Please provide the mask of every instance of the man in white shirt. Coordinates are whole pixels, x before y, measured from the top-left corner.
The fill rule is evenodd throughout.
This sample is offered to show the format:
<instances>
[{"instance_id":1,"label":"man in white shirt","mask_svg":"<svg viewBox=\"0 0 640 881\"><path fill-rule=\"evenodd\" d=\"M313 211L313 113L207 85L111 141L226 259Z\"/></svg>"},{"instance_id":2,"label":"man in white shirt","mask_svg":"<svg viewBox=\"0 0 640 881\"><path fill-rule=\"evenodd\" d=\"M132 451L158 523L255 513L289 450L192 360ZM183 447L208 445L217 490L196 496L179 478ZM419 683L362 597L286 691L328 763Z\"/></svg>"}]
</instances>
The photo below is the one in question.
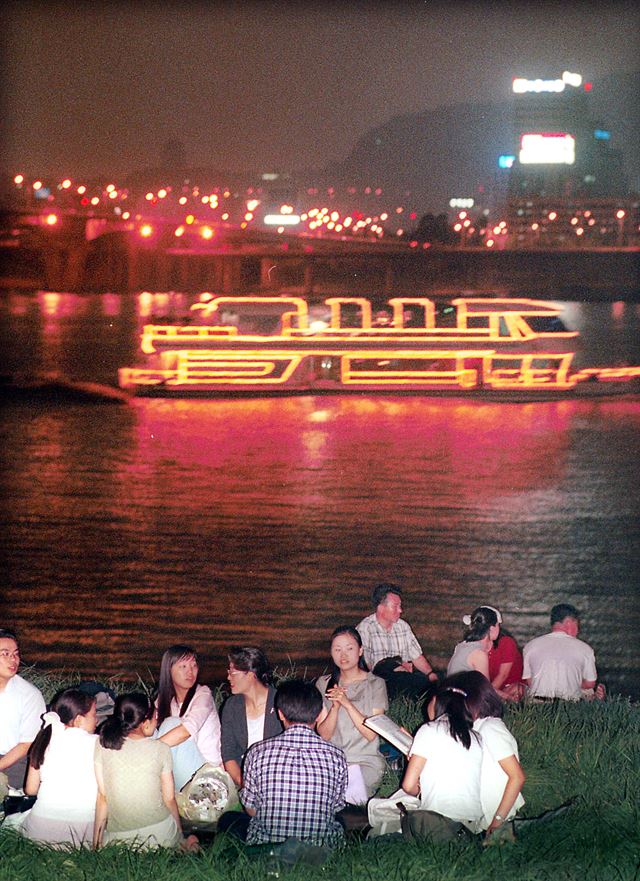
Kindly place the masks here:
<instances>
[{"instance_id":1,"label":"man in white shirt","mask_svg":"<svg viewBox=\"0 0 640 881\"><path fill-rule=\"evenodd\" d=\"M578 700L584 696L583 692L591 692L591 697L597 680L597 674L593 649L588 644L576 638L579 631L579 613L575 607L569 604L562 603L554 606L550 612L551 632L532 640L523 647L523 679L528 684L530 696L542 699L562 698L568 700Z\"/></svg>"},{"instance_id":2,"label":"man in white shirt","mask_svg":"<svg viewBox=\"0 0 640 881\"><path fill-rule=\"evenodd\" d=\"M375 611L356 626L363 643L365 661L373 673L386 680L390 699L400 693L418 695L427 691L430 686L437 683L438 677L425 655L409 624L400 618L402 611L402 590L396 584L382 583L375 588L372 595L372 601Z\"/></svg>"},{"instance_id":3,"label":"man in white shirt","mask_svg":"<svg viewBox=\"0 0 640 881\"><path fill-rule=\"evenodd\" d=\"M20 663L20 655L17 639L14 633L8 629L0 628L0 771L7 775L11 787L18 789L22 788L27 765L27 754L30 746L41 726L41 717L46 711L44 698L37 688L17 674Z\"/></svg>"}]
</instances>

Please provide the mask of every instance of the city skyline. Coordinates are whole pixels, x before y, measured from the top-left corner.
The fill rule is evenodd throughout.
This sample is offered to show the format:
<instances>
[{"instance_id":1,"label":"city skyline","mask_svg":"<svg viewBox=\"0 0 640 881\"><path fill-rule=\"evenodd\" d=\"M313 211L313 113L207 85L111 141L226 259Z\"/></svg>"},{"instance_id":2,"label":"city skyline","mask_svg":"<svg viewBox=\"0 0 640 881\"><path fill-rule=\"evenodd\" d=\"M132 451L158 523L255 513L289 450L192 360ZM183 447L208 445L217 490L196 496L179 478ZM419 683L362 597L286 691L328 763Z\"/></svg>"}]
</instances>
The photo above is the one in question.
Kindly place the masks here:
<instances>
[{"instance_id":1,"label":"city skyline","mask_svg":"<svg viewBox=\"0 0 640 881\"><path fill-rule=\"evenodd\" d=\"M189 166L207 165L234 170L281 168L297 171L343 161L364 133L400 115L469 101L506 101L512 76L558 76L564 68L579 70L588 80L638 68L640 14L634 5L620 1L603 8L584 3L531 5L519 2L507 16L489 3L435 4L399 3L376 8L367 4L252 4L170 5L159 10L148 4L121 3L72 9L55 3L9 3L1 14L4 35L3 172L64 170L69 174L126 173L158 162L165 141L183 140Z\"/></svg>"}]
</instances>

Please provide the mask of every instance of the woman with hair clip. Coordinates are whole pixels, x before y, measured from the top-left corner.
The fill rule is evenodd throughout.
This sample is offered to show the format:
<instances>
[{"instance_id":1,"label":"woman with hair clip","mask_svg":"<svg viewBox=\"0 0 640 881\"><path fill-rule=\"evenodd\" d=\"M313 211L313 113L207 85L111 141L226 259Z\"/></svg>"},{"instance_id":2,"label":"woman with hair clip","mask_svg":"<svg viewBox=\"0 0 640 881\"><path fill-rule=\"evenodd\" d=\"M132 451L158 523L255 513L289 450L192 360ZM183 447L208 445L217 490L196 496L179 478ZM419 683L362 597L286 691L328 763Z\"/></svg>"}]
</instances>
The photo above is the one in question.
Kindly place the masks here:
<instances>
[{"instance_id":1,"label":"woman with hair clip","mask_svg":"<svg viewBox=\"0 0 640 881\"><path fill-rule=\"evenodd\" d=\"M222 756L225 768L239 789L242 785L242 760L249 746L264 739L282 733L282 724L274 707L275 689L270 681L271 671L266 655L259 648L233 646L229 651L227 675L232 695L223 704L221 715L222 739Z\"/></svg>"},{"instance_id":2,"label":"woman with hair clip","mask_svg":"<svg viewBox=\"0 0 640 881\"><path fill-rule=\"evenodd\" d=\"M385 760L379 750L379 737L363 723L368 716L384 713L388 707L386 684L382 679L369 672L363 656L362 640L357 629L350 626L340 626L331 635L331 673L319 678L316 684L324 699L324 716L316 727L322 738L341 748L345 753L348 765L349 777L345 801L351 804L364 804L376 790L386 767Z\"/></svg>"},{"instance_id":3,"label":"woman with hair clip","mask_svg":"<svg viewBox=\"0 0 640 881\"><path fill-rule=\"evenodd\" d=\"M95 755L95 770L98 788L93 843L96 848L106 843L117 841L131 843L145 849L181 847L186 850L194 850L198 844L195 836L183 839L175 795L170 747L153 737L156 727L156 707L145 693L136 692L118 696L113 713L102 725Z\"/></svg>"},{"instance_id":4,"label":"woman with hair clip","mask_svg":"<svg viewBox=\"0 0 640 881\"><path fill-rule=\"evenodd\" d=\"M175 785L179 791L206 761L216 766L222 766L220 721L211 691L208 687L198 683L199 666L196 652L187 645L177 644L167 648L162 657L156 703L158 715L158 738L172 749Z\"/></svg>"},{"instance_id":5,"label":"woman with hair clip","mask_svg":"<svg viewBox=\"0 0 640 881\"><path fill-rule=\"evenodd\" d=\"M464 824L470 831L478 831L483 814L480 793L482 750L480 737L473 729L474 722L468 703L468 692L446 678L439 687L428 705L428 722L419 728L414 738L401 787L408 794L420 797L420 810L433 812L451 820Z\"/></svg>"},{"instance_id":6,"label":"woman with hair clip","mask_svg":"<svg viewBox=\"0 0 640 881\"><path fill-rule=\"evenodd\" d=\"M51 710L43 715L43 727L31 745L25 789L26 794L38 796L33 808L21 815L20 830L22 834L36 841L54 846L91 845L96 804L97 786L94 768L94 755L97 737L94 733L97 719L95 699L75 687L57 693L51 704Z\"/></svg>"},{"instance_id":7,"label":"woman with hair clip","mask_svg":"<svg viewBox=\"0 0 640 881\"><path fill-rule=\"evenodd\" d=\"M473 730L480 735L483 755L480 786L480 795L483 814L480 829L491 833L502 828L524 804L521 791L526 778L519 761L517 742L503 721L503 704L498 693L482 674L472 671L451 676L447 681L448 686L462 689L467 695L466 704L473 720Z\"/></svg>"},{"instance_id":8,"label":"woman with hair clip","mask_svg":"<svg viewBox=\"0 0 640 881\"><path fill-rule=\"evenodd\" d=\"M500 613L491 606L480 606L470 615L464 615L463 622L467 627L463 642L457 644L447 667L447 676L462 672L476 670L489 679L489 653L495 640L499 634L499 624L502 619Z\"/></svg>"}]
</instances>

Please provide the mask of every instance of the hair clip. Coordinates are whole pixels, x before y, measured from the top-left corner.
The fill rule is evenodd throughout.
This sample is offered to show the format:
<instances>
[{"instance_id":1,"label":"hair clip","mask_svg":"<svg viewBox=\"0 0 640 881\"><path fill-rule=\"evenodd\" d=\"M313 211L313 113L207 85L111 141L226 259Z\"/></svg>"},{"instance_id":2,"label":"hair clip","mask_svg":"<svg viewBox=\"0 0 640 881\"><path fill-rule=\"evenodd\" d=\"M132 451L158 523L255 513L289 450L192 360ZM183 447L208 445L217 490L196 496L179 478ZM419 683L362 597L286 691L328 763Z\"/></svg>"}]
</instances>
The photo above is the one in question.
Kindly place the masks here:
<instances>
[{"instance_id":1,"label":"hair clip","mask_svg":"<svg viewBox=\"0 0 640 881\"><path fill-rule=\"evenodd\" d=\"M445 689L445 691L462 695L464 698L468 698L468 694L463 690L459 688L450 686Z\"/></svg>"}]
</instances>

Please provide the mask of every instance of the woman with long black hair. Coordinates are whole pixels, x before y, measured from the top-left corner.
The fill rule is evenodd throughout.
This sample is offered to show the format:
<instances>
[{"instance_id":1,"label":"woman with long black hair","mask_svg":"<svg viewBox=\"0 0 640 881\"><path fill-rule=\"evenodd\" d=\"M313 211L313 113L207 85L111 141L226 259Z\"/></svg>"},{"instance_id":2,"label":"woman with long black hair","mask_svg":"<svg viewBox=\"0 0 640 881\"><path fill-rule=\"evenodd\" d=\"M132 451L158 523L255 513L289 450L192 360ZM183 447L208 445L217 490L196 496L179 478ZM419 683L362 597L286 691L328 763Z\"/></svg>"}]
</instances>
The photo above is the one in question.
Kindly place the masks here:
<instances>
[{"instance_id":1,"label":"woman with long black hair","mask_svg":"<svg viewBox=\"0 0 640 881\"><path fill-rule=\"evenodd\" d=\"M94 733L97 720L95 699L77 688L70 688L59 692L52 701L50 710L43 715L43 727L31 745L25 788L26 795L38 795L35 804L21 819L20 831L27 837L50 846L91 845L97 793L97 786L94 768L94 755L97 737Z\"/></svg>"},{"instance_id":2,"label":"woman with long black hair","mask_svg":"<svg viewBox=\"0 0 640 881\"><path fill-rule=\"evenodd\" d=\"M177 644L167 648L162 657L157 698L156 702L159 739L172 748L175 784L178 791L206 761L216 766L222 766L220 721L211 690L198 682L199 666L196 652L189 645Z\"/></svg>"},{"instance_id":3,"label":"woman with long black hair","mask_svg":"<svg viewBox=\"0 0 640 881\"><path fill-rule=\"evenodd\" d=\"M105 843L117 841L133 844L137 847L154 849L159 847L192 849L198 845L195 835L183 840L180 819L176 803L170 747L153 737L156 727L157 713L153 701L141 691L118 696L113 713L102 724L95 756L95 771L98 787L93 842L96 848Z\"/></svg>"},{"instance_id":4,"label":"woman with long black hair","mask_svg":"<svg viewBox=\"0 0 640 881\"><path fill-rule=\"evenodd\" d=\"M349 768L349 782L345 799L352 804L363 804L376 791L385 769L385 760L379 750L379 738L373 731L364 725L364 720L369 716L386 712L388 705L387 693L385 681L370 673L364 660L362 641L358 630L351 626L340 626L331 635L331 673L319 678L316 684L324 699L325 716L318 724L317 729L322 738L344 750Z\"/></svg>"}]
</instances>

